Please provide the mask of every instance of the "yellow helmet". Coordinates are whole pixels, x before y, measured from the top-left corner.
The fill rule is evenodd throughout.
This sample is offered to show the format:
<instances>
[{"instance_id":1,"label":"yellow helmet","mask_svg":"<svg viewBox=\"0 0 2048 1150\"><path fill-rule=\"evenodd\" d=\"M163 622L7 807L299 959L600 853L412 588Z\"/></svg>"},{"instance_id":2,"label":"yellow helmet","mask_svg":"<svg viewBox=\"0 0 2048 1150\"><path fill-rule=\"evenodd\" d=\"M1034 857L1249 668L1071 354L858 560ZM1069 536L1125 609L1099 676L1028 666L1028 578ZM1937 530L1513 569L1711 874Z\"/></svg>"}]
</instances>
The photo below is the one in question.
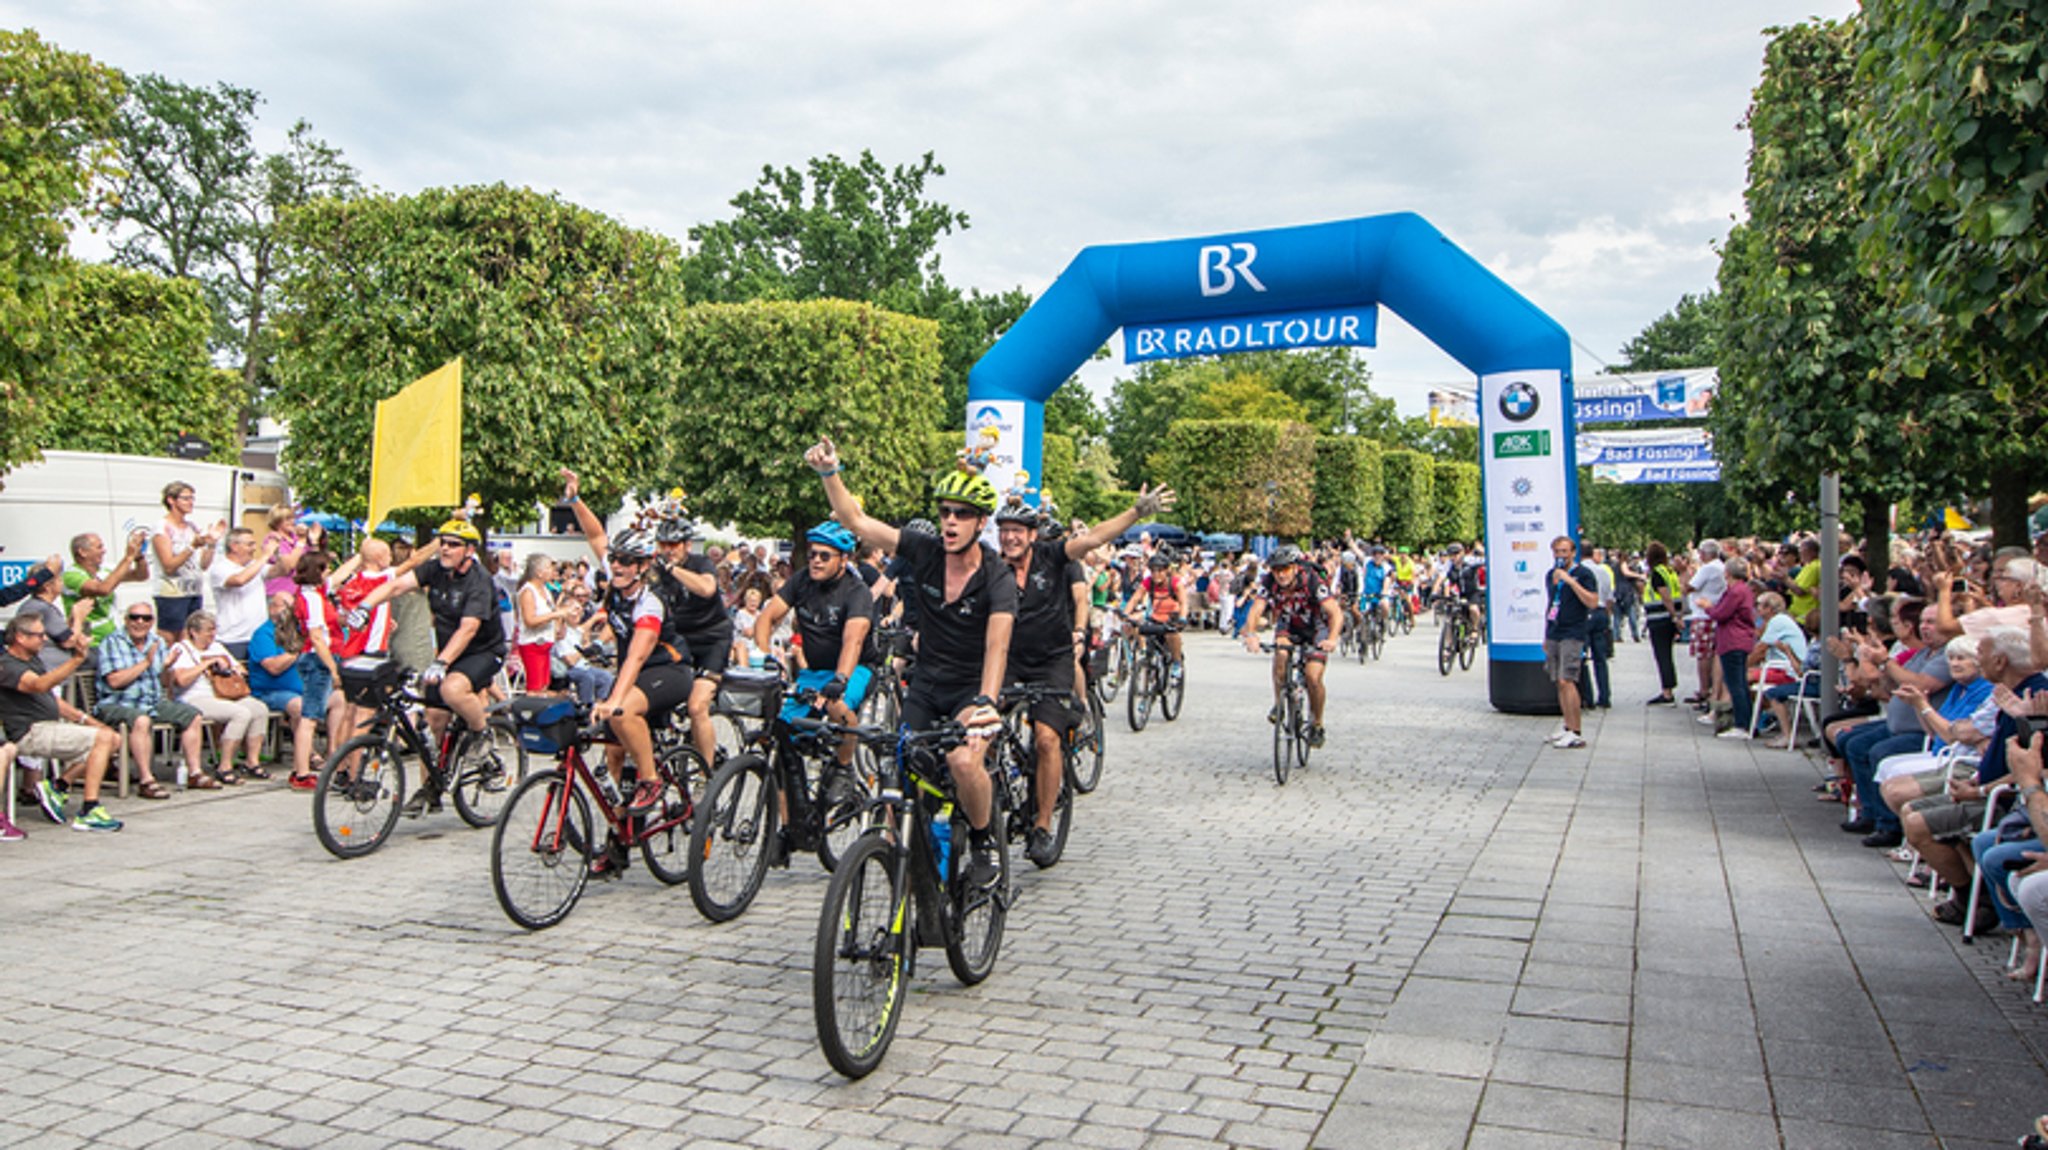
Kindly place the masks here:
<instances>
[{"instance_id":1,"label":"yellow helmet","mask_svg":"<svg viewBox=\"0 0 2048 1150\"><path fill-rule=\"evenodd\" d=\"M453 537L458 538L474 546L482 544L483 538L477 528L466 519L452 518L440 526L436 532L437 537Z\"/></svg>"}]
</instances>

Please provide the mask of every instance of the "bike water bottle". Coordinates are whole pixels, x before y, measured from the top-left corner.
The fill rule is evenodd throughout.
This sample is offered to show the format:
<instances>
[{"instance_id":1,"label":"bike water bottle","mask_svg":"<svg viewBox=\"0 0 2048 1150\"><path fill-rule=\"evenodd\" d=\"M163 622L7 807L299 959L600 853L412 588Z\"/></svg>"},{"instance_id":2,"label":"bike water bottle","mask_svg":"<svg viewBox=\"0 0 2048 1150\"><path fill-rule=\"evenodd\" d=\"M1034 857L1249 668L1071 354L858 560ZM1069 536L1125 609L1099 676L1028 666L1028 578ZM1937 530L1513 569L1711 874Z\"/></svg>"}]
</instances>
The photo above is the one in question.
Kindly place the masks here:
<instances>
[{"instance_id":1,"label":"bike water bottle","mask_svg":"<svg viewBox=\"0 0 2048 1150\"><path fill-rule=\"evenodd\" d=\"M616 808L622 801L622 797L618 787L609 774L607 764L600 760L593 769L593 773L607 802Z\"/></svg>"},{"instance_id":2,"label":"bike water bottle","mask_svg":"<svg viewBox=\"0 0 2048 1150\"><path fill-rule=\"evenodd\" d=\"M938 869L942 880L949 875L949 868L951 848L951 822L953 810L952 804L948 803L941 807L932 824L932 834Z\"/></svg>"}]
</instances>

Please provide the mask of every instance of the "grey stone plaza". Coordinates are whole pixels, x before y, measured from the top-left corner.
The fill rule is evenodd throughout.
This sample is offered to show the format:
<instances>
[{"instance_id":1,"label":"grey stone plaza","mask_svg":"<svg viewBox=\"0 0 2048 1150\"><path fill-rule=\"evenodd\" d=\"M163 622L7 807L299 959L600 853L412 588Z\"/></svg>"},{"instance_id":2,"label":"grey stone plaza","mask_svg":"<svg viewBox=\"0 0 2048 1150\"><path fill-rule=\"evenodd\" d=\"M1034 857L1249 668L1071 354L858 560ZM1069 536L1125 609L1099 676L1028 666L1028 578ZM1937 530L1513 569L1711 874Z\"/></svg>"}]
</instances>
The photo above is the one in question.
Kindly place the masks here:
<instances>
[{"instance_id":1,"label":"grey stone plaza","mask_svg":"<svg viewBox=\"0 0 2048 1150\"><path fill-rule=\"evenodd\" d=\"M341 863L315 842L305 796L274 784L115 806L122 834L76 834L22 810L29 841L0 849L0 958L15 975L0 1012L0 1146L747 1146L1176 1147L1852 1148L2009 1146L2048 1105L2048 1012L2002 976L2003 935L1966 948L1899 879L1904 869L1835 829L1842 808L1813 801L1818 769L1806 756L1714 739L1682 708L1643 708L1653 674L1647 646L1620 646L1614 710L1589 714L1587 751L1544 747L1555 720L1499 715L1485 704L1485 666L1439 678L1427 624L1374 664L1332 666L1328 745L1283 788L1273 784L1264 662L1212 635L1191 635L1185 714L1132 736L1116 707L1102 789L1081 800L1064 862L1024 874L995 976L969 990L927 960L884 1066L858 1084L839 1079L816 1050L808 964L826 876L808 857L774 874L748 915L717 927L637 865L622 882L592 887L565 926L531 935L507 922L490 892L488 837L447 814L404 824L380 854Z\"/></svg>"}]
</instances>

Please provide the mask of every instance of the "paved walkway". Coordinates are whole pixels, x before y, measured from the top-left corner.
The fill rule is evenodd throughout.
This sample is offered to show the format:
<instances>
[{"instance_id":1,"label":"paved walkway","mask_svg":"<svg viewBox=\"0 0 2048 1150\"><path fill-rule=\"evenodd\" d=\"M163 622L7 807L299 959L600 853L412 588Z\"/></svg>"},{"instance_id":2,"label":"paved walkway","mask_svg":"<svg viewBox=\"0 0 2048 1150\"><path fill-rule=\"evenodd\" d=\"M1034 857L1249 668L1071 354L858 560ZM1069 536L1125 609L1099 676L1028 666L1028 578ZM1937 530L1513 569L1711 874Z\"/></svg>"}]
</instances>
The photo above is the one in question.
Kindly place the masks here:
<instances>
[{"instance_id":1,"label":"paved walkway","mask_svg":"<svg viewBox=\"0 0 2048 1150\"><path fill-rule=\"evenodd\" d=\"M328 859L311 836L305 797L278 788L121 805L130 828L114 838L69 833L29 815L30 842L0 849L0 960L19 974L0 1011L0 1145L556 1146L560 1145L1269 1147L1986 1147L2009 1144L2048 1100L2041 1048L2048 1015L1997 976L2003 941L1964 950L1884 861L1832 827L1840 811L1811 801L1816 771L1802 757L1709 739L1687 714L1638 705L1650 691L1647 648L1623 646L1615 709L1592 723L1590 752L1541 748L1551 721L1498 715L1483 703L1483 667L1439 679L1427 630L1392 643L1385 664L1332 667L1331 745L1283 789L1271 784L1262 664L1212 636L1194 636L1186 715L1135 736L1117 723L1103 789L1082 802L1066 862L1026 876L995 977L969 990L927 962L885 1067L859 1084L837 1079L815 1049L807 965L824 878L811 862L774 875L745 918L715 927L641 871L590 892L565 926L530 936L507 923L489 892L485 835L446 817L403 826L384 852L350 864Z\"/></svg>"}]
</instances>

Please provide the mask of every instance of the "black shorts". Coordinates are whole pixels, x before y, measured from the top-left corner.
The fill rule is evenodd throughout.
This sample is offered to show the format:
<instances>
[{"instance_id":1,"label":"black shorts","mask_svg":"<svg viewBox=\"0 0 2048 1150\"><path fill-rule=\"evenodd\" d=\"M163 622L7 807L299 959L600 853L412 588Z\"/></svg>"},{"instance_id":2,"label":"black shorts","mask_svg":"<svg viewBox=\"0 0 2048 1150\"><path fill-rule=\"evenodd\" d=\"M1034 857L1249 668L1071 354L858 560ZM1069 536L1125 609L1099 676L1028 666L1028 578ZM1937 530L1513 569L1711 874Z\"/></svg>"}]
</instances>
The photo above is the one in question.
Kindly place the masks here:
<instances>
[{"instance_id":1,"label":"black shorts","mask_svg":"<svg viewBox=\"0 0 2048 1150\"><path fill-rule=\"evenodd\" d=\"M490 687L503 664L503 653L467 652L447 668L448 674L462 674L474 692L481 693ZM440 684L423 686L422 698L428 707L447 709L440 696Z\"/></svg>"},{"instance_id":2,"label":"black shorts","mask_svg":"<svg viewBox=\"0 0 2048 1150\"><path fill-rule=\"evenodd\" d=\"M734 636L732 627L683 636L683 641L687 645L689 658L697 676L713 680L720 678L728 665Z\"/></svg>"},{"instance_id":3,"label":"black shorts","mask_svg":"<svg viewBox=\"0 0 2048 1150\"><path fill-rule=\"evenodd\" d=\"M980 693L979 681L939 684L922 679L914 673L905 693L901 713L903 722L914 731L925 731L954 718Z\"/></svg>"},{"instance_id":4,"label":"black shorts","mask_svg":"<svg viewBox=\"0 0 2048 1150\"><path fill-rule=\"evenodd\" d=\"M1319 645L1328 638L1329 632L1327 621L1319 618L1312 632L1308 627L1292 626L1276 630L1276 640L1284 636L1294 645L1315 648L1307 654L1306 659L1310 662L1327 662L1328 654L1319 649Z\"/></svg>"},{"instance_id":5,"label":"black shorts","mask_svg":"<svg viewBox=\"0 0 2048 1150\"><path fill-rule=\"evenodd\" d=\"M1052 665L1038 664L1010 667L1006 686L1029 684L1058 688L1070 697L1074 688L1074 669L1072 657L1058 659ZM1063 734L1072 727L1078 718L1068 702L1054 698L1044 698L1033 703L1030 709L1030 719Z\"/></svg>"},{"instance_id":6,"label":"black shorts","mask_svg":"<svg viewBox=\"0 0 2048 1150\"><path fill-rule=\"evenodd\" d=\"M642 667L632 686L643 694L647 702L647 718L651 726L658 726L666 722L675 709L686 704L690 695L695 677L693 669L685 664L670 663L654 667Z\"/></svg>"}]
</instances>

